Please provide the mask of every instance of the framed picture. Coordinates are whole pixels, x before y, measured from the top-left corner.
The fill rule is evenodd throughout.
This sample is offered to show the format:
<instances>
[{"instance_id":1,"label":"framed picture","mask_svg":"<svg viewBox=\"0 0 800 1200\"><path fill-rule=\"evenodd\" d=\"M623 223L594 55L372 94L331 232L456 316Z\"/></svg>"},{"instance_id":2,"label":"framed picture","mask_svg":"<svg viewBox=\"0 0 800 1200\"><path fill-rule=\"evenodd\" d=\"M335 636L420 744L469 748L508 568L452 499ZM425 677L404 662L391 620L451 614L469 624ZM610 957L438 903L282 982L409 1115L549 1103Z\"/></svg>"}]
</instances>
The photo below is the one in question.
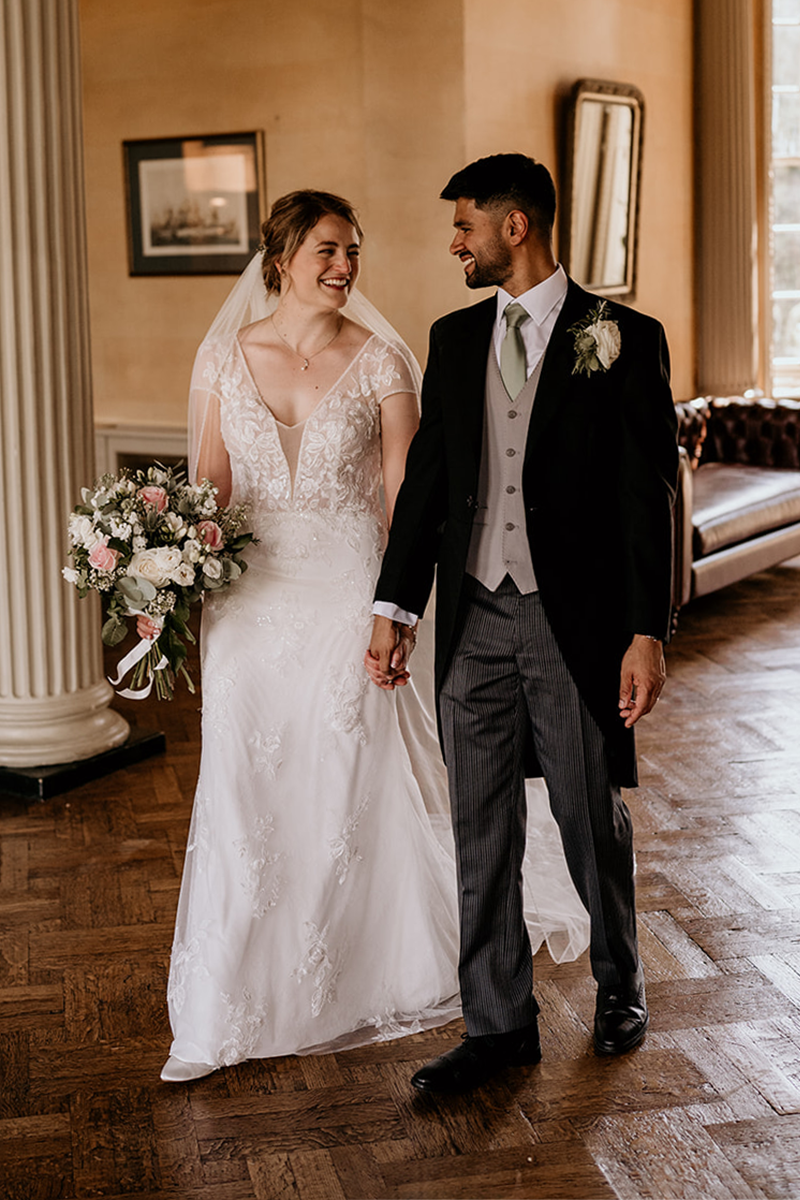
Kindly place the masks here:
<instances>
[{"instance_id":1,"label":"framed picture","mask_svg":"<svg viewBox=\"0 0 800 1200\"><path fill-rule=\"evenodd\" d=\"M260 241L264 190L263 179L263 135L259 132L237 134L129 141L123 142L127 191L129 263L130 275L158 275L238 273L245 267Z\"/></svg>"}]
</instances>

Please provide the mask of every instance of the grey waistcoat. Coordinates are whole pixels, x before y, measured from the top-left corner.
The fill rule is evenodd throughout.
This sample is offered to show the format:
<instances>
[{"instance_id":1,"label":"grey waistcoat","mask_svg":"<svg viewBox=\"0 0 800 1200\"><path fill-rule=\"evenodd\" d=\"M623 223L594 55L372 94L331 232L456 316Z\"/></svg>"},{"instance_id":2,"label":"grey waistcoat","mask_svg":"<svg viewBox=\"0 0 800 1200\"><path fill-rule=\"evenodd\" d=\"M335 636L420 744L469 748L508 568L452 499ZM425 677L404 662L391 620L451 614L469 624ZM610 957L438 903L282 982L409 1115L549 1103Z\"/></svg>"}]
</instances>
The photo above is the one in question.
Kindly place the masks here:
<instances>
[{"instance_id":1,"label":"grey waistcoat","mask_svg":"<svg viewBox=\"0 0 800 1200\"><path fill-rule=\"evenodd\" d=\"M526 594L537 590L527 535L522 483L522 471L529 424L543 360L542 356L518 396L512 402L505 388L494 351L490 348L487 362L483 443L476 510L468 556L466 570L493 592L506 575L510 575L521 593Z\"/></svg>"}]
</instances>

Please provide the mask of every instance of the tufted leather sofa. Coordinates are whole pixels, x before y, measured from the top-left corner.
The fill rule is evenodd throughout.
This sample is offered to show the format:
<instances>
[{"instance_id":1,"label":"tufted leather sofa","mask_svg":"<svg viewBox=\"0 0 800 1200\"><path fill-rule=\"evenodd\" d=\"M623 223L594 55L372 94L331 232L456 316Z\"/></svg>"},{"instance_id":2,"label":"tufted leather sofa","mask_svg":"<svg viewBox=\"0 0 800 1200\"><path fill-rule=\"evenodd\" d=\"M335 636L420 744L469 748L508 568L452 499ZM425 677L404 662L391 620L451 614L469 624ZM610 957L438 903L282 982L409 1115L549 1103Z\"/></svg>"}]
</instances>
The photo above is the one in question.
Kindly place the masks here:
<instances>
[{"instance_id":1,"label":"tufted leather sofa","mask_svg":"<svg viewBox=\"0 0 800 1200\"><path fill-rule=\"evenodd\" d=\"M681 458L675 514L674 605L676 610L691 600L800 554L800 402L791 400L751 399L736 397L706 397L677 404Z\"/></svg>"}]
</instances>

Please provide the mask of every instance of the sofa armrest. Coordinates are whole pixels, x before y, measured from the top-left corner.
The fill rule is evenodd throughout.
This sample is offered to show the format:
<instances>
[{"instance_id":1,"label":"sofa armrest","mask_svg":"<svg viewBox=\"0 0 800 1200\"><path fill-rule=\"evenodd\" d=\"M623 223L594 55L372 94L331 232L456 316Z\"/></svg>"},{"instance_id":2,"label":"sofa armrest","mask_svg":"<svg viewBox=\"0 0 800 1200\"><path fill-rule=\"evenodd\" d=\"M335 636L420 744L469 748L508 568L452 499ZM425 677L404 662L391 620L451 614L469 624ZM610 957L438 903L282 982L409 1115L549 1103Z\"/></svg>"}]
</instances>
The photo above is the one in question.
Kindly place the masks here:
<instances>
[{"instance_id":1,"label":"sofa armrest","mask_svg":"<svg viewBox=\"0 0 800 1200\"><path fill-rule=\"evenodd\" d=\"M692 525L693 493L692 461L686 449L682 445L679 449L679 466L676 496L673 512L673 610L676 611L690 600L691 595L693 560L693 529Z\"/></svg>"},{"instance_id":2,"label":"sofa armrest","mask_svg":"<svg viewBox=\"0 0 800 1200\"><path fill-rule=\"evenodd\" d=\"M705 440L707 435L707 420L709 413L708 403L704 397L692 400L675 402L675 409L678 425L678 444L686 450L693 469L697 466L701 457Z\"/></svg>"},{"instance_id":3,"label":"sofa armrest","mask_svg":"<svg viewBox=\"0 0 800 1200\"><path fill-rule=\"evenodd\" d=\"M800 401L788 399L760 399L750 400L736 396L708 398L707 438L703 460L782 468L800 469Z\"/></svg>"}]
</instances>

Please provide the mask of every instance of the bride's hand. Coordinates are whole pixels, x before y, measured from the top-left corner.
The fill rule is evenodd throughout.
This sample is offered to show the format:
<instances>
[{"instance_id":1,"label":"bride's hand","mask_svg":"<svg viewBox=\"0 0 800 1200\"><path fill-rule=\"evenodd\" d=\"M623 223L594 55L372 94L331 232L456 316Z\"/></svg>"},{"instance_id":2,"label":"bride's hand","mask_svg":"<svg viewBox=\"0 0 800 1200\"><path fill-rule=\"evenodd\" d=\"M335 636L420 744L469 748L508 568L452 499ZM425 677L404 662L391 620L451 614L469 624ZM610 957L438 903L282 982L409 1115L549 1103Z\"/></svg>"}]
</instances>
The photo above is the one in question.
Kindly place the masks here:
<instances>
[{"instance_id":1,"label":"bride's hand","mask_svg":"<svg viewBox=\"0 0 800 1200\"><path fill-rule=\"evenodd\" d=\"M416 642L416 634L415 629L376 615L371 643L365 655L364 664L368 674L373 683L385 690L392 690L397 686L405 686L410 676L407 667L408 660Z\"/></svg>"},{"instance_id":2,"label":"bride's hand","mask_svg":"<svg viewBox=\"0 0 800 1200\"><path fill-rule=\"evenodd\" d=\"M385 690L393 690L395 686L404 686L411 676L407 670L397 673L388 674L381 671L379 660L371 649L367 649L364 659L364 664L371 681L379 687Z\"/></svg>"},{"instance_id":3,"label":"bride's hand","mask_svg":"<svg viewBox=\"0 0 800 1200\"><path fill-rule=\"evenodd\" d=\"M161 626L145 615L139 615L136 624L137 633L142 640L153 640L159 636L161 632Z\"/></svg>"}]
</instances>

